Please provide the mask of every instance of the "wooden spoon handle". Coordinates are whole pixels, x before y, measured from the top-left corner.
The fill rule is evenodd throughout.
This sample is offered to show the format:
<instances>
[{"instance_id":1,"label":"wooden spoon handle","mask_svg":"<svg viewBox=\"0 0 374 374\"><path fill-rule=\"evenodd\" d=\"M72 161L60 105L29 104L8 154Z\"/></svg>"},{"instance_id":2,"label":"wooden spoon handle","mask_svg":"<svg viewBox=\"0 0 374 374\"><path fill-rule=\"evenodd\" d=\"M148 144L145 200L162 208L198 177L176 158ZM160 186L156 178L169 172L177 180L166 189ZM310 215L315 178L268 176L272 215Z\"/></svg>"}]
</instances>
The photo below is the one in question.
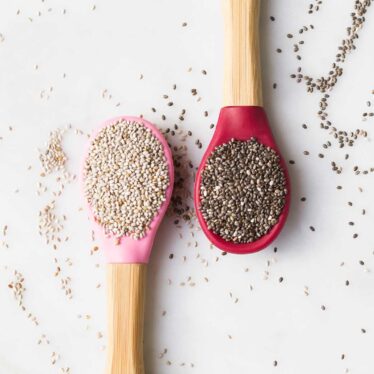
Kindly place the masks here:
<instances>
[{"instance_id":1,"label":"wooden spoon handle","mask_svg":"<svg viewBox=\"0 0 374 374\"><path fill-rule=\"evenodd\" d=\"M143 347L143 331L145 290L146 264L107 264L108 282L108 317L109 325L108 336L109 340L108 345L108 351L107 374L144 374Z\"/></svg>"},{"instance_id":2,"label":"wooden spoon handle","mask_svg":"<svg viewBox=\"0 0 374 374\"><path fill-rule=\"evenodd\" d=\"M261 0L223 0L224 4L225 30L225 68L224 91L224 106L234 105L243 106L249 105L258 106L262 106L262 91L259 40L259 21Z\"/></svg>"}]
</instances>

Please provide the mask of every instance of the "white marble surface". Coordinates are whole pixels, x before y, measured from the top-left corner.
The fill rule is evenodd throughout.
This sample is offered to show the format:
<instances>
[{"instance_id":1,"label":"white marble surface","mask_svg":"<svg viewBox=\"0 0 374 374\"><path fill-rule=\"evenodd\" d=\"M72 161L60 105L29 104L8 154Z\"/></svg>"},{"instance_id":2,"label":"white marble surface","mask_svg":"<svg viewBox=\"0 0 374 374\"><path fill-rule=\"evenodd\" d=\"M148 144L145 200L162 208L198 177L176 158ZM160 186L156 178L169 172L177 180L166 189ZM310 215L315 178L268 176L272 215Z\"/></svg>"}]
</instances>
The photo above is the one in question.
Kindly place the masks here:
<instances>
[{"instance_id":1,"label":"white marble surface","mask_svg":"<svg viewBox=\"0 0 374 374\"><path fill-rule=\"evenodd\" d=\"M147 374L189 373L204 374L250 373L315 374L370 374L374 372L374 303L373 174L354 176L353 166L369 167L374 165L372 134L373 119L361 121L368 100L374 101L371 91L374 87L374 8L370 8L355 51L346 59L343 76L331 94L329 116L337 127L350 130L360 128L368 131L368 140L359 140L349 152L350 160L344 161L345 152L335 145L325 152L324 160L317 157L330 135L320 129L317 114L320 93L309 95L289 77L300 64L306 73L317 77L327 74L350 20L354 0L324 1L319 12L307 15L309 0L264 0L261 25L265 103L276 137L286 159L297 160L290 168L293 188L293 203L288 223L278 240L267 250L248 256L222 256L220 251L211 248L201 233L196 234L197 248L186 226L182 241L171 217L163 224L153 252L148 276L145 355ZM105 358L105 269L101 252L89 255L94 245L77 184L72 182L56 200L57 212L67 216L64 234L71 238L55 252L38 234L38 211L51 200L57 174L42 180L50 187L41 197L36 194L41 170L37 149L45 145L50 131L70 124L88 133L104 119L121 114L140 114L164 128L177 122L181 108L188 109L183 126L206 145L212 134L208 124L216 122L221 100L222 84L222 19L219 0L82 0L78 1L2 0L0 6L0 137L0 374L53 374L69 367L72 374L103 374ZM68 170L77 174L84 137L69 131L63 143L69 157ZM305 24L314 24L315 30L301 35L305 42L300 63L296 59L287 32L295 33ZM15 269L23 274L26 290L24 296L25 313L18 305L8 285L14 278ZM71 277L72 299L68 300L60 286L61 277ZM191 140L189 156L197 164L202 154ZM344 167L342 175L333 174L330 163L333 159ZM168 108L162 96L170 94L176 105ZM61 265L62 274L55 278L55 257ZM202 100L198 103L189 91L196 87ZM37 327L28 316L29 311L40 321ZM43 333L50 342L37 345ZM9 225L6 237L2 234L3 225ZM53 366L53 351L60 357ZM166 113L167 121L161 121L161 113ZM302 123L308 123L308 131L301 128ZM366 208L368 214L361 216L361 208ZM269 20L270 14L276 17L275 23ZM178 90L170 89L175 82Z\"/></svg>"}]
</instances>

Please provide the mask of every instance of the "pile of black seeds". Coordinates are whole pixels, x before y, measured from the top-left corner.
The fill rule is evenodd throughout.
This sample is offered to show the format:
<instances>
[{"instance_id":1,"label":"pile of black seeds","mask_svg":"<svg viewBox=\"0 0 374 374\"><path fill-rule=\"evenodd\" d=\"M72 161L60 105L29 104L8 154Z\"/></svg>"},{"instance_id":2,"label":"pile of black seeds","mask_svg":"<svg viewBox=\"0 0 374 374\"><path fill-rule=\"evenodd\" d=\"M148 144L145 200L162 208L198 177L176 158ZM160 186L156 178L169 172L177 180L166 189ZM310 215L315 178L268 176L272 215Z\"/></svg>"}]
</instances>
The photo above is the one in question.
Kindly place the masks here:
<instances>
[{"instance_id":1,"label":"pile of black seeds","mask_svg":"<svg viewBox=\"0 0 374 374\"><path fill-rule=\"evenodd\" d=\"M285 176L281 166L279 157L275 151L252 138L247 141L241 141L233 140L216 148L209 157L203 170L200 191L200 210L209 229L226 240L237 243L247 243L255 241L265 235L276 224L285 204L285 198L287 193Z\"/></svg>"}]
</instances>

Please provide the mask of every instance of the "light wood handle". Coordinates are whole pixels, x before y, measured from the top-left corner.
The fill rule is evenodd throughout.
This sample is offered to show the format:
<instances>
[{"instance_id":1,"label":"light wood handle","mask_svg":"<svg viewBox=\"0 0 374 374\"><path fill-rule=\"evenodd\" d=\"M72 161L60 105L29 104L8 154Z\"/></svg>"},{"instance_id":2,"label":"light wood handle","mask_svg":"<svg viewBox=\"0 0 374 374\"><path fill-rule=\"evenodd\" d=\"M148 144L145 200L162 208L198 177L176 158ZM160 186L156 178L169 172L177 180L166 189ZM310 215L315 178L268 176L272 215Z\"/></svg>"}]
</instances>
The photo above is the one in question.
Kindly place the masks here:
<instances>
[{"instance_id":1,"label":"light wood handle","mask_svg":"<svg viewBox=\"0 0 374 374\"><path fill-rule=\"evenodd\" d=\"M144 374L143 343L144 308L145 292L146 264L108 264L108 317L109 325L108 336L109 340L108 345L108 349L107 374Z\"/></svg>"},{"instance_id":2,"label":"light wood handle","mask_svg":"<svg viewBox=\"0 0 374 374\"><path fill-rule=\"evenodd\" d=\"M260 57L259 40L259 24L261 0L223 0L224 4L225 30L225 64L224 93L224 106L233 105L244 106L248 105L259 106L263 105L262 93Z\"/></svg>"}]
</instances>

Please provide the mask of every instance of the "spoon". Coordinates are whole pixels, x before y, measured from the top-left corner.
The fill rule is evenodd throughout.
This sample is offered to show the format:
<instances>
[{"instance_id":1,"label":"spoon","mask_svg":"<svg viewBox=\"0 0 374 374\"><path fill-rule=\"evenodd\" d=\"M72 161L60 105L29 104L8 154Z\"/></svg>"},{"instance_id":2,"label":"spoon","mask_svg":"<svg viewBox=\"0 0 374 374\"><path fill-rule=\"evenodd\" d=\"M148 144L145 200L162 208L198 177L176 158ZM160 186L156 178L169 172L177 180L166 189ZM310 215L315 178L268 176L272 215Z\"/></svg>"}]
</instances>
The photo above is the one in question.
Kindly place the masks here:
<instances>
[{"instance_id":1,"label":"spoon","mask_svg":"<svg viewBox=\"0 0 374 374\"><path fill-rule=\"evenodd\" d=\"M97 221L91 206L86 202L90 219L93 222L95 233L100 240L104 249L107 264L108 284L108 340L107 374L144 374L143 345L143 334L146 268L157 230L164 216L170 201L172 193L174 177L173 161L171 151L164 137L153 124L141 118L126 116L122 116L108 120L96 129L91 137L86 149L85 160L88 156L90 144L104 127L108 126L119 120L139 123L151 130L152 134L156 137L163 147L165 158L168 166L169 178L169 185L166 190L165 199L151 223L149 229L144 237L140 239L134 239L128 236L123 236L118 239L112 236L106 235L103 228Z\"/></svg>"},{"instance_id":2,"label":"spoon","mask_svg":"<svg viewBox=\"0 0 374 374\"><path fill-rule=\"evenodd\" d=\"M208 239L217 247L225 251L238 254L252 253L265 248L278 236L286 221L290 203L290 186L289 177L286 166L273 137L263 105L262 94L259 37L259 30L260 0L224 0L225 30L225 68L224 91L224 106L221 110L214 135L203 157L196 175L194 194L194 201L196 213L200 224ZM253 137L259 142L275 150L280 158L280 163L286 178L287 194L285 200L285 204L276 224L271 228L269 232L255 241L248 243L236 243L227 241L213 232L209 230L200 210L200 189L202 174L207 160L216 147L228 142L232 139L246 141Z\"/></svg>"}]
</instances>

